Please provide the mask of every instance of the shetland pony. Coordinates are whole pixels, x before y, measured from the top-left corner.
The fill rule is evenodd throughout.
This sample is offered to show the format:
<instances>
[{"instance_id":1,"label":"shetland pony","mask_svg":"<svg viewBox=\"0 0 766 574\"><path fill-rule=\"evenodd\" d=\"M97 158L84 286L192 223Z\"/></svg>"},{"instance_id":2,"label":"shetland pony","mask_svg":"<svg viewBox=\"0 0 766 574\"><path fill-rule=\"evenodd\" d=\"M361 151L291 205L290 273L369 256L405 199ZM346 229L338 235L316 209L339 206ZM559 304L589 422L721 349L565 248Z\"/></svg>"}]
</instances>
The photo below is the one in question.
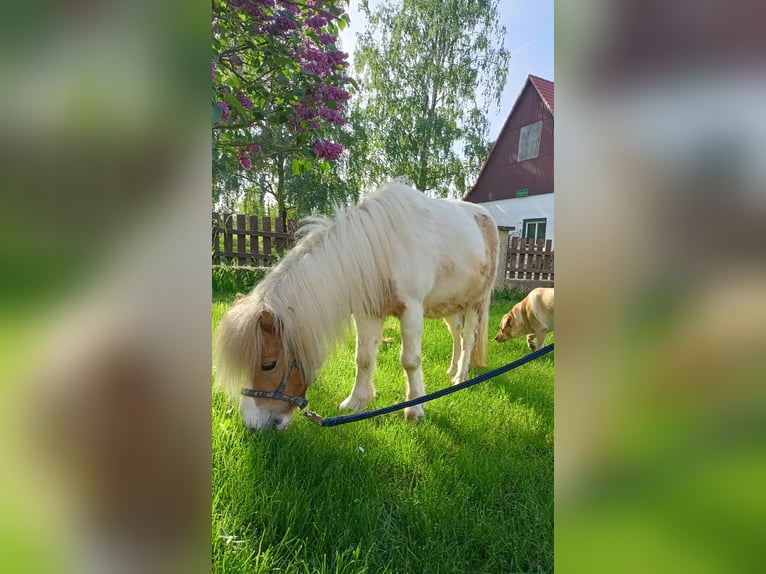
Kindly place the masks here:
<instances>
[{"instance_id":1,"label":"shetland pony","mask_svg":"<svg viewBox=\"0 0 766 574\"><path fill-rule=\"evenodd\" d=\"M407 376L407 400L425 394L421 362L421 343L424 317L444 319L453 337L452 362L447 372L454 385L467 379L469 364L486 366L488 309L497 268L498 236L496 225L487 210L477 205L456 200L432 199L396 180L384 185L356 206L339 212L334 218L308 218L300 228L298 242L249 295L240 297L224 316L216 332L217 384L231 395L240 395L240 409L245 426L259 430L282 429L289 424L297 407L305 406L304 396L316 373L342 336L352 316L356 329L356 376L352 392L340 405L340 410L362 410L374 397L373 375L385 318L395 316L400 321L402 342L400 359ZM405 408L406 419L423 418L422 405Z\"/></svg>"}]
</instances>

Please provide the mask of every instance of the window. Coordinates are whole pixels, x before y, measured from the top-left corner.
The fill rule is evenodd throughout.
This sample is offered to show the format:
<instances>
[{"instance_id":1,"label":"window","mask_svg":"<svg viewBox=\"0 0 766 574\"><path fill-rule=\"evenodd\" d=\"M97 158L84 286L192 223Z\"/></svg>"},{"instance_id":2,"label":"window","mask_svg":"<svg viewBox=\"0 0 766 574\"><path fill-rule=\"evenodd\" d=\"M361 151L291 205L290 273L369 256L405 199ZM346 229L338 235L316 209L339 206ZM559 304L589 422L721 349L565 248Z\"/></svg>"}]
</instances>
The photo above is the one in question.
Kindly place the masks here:
<instances>
[{"instance_id":1,"label":"window","mask_svg":"<svg viewBox=\"0 0 766 574\"><path fill-rule=\"evenodd\" d=\"M546 218L539 218L537 219L527 219L523 220L523 237L531 238L535 240L546 238Z\"/></svg>"},{"instance_id":2,"label":"window","mask_svg":"<svg viewBox=\"0 0 766 574\"><path fill-rule=\"evenodd\" d=\"M519 145L518 149L517 160L519 162L538 157L539 153L541 133L542 124L542 120L522 127L520 131Z\"/></svg>"}]
</instances>

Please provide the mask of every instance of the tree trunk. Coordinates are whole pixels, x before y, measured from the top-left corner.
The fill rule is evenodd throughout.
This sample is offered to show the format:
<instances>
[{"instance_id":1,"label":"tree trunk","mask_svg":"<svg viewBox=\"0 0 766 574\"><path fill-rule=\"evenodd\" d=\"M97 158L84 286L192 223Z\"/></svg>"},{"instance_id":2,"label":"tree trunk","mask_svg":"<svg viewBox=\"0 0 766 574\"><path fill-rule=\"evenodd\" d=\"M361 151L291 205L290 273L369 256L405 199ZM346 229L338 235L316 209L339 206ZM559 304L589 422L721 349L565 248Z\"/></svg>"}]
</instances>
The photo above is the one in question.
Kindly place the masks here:
<instances>
[{"instance_id":1,"label":"tree trunk","mask_svg":"<svg viewBox=\"0 0 766 574\"><path fill-rule=\"evenodd\" d=\"M283 156L279 156L277 160L278 179L277 184L276 195L279 217L281 217L286 225L287 218L285 188L285 184L284 180L285 176L285 159Z\"/></svg>"},{"instance_id":2,"label":"tree trunk","mask_svg":"<svg viewBox=\"0 0 766 574\"><path fill-rule=\"evenodd\" d=\"M428 179L428 156L430 148L430 144L433 120L437 99L436 87L434 82L429 99L422 144L419 156L419 163L416 188L425 193Z\"/></svg>"}]
</instances>

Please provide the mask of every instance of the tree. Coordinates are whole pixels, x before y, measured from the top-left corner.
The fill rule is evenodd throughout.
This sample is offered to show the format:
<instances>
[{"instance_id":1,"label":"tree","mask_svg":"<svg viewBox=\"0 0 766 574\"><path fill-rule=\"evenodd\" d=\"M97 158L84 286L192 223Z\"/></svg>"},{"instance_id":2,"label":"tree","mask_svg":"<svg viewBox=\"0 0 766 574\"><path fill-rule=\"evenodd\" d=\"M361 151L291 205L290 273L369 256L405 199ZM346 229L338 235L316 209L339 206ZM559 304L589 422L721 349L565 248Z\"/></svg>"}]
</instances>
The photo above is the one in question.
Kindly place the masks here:
<instances>
[{"instance_id":1,"label":"tree","mask_svg":"<svg viewBox=\"0 0 766 574\"><path fill-rule=\"evenodd\" d=\"M357 72L363 92L357 108L370 152L367 175L373 181L404 174L419 190L444 196L454 193L463 194L486 156L488 128L486 110L490 104L498 104L506 79L509 53L502 47L506 29L498 24L497 0L403 0L397 4L384 4L371 8L368 0L361 0L360 7L369 20L369 27L360 37L355 55Z\"/></svg>"},{"instance_id":2,"label":"tree","mask_svg":"<svg viewBox=\"0 0 766 574\"><path fill-rule=\"evenodd\" d=\"M328 128L345 124L344 110L353 81L346 75L347 55L336 48L337 35L349 20L340 5L344 0L213 0L213 41L212 80L214 201L235 201L235 196L243 190L272 181L266 190L273 191L283 213L286 209L282 193L286 170L300 172L314 168L329 169L327 162L338 160L344 147L325 138Z\"/></svg>"}]
</instances>

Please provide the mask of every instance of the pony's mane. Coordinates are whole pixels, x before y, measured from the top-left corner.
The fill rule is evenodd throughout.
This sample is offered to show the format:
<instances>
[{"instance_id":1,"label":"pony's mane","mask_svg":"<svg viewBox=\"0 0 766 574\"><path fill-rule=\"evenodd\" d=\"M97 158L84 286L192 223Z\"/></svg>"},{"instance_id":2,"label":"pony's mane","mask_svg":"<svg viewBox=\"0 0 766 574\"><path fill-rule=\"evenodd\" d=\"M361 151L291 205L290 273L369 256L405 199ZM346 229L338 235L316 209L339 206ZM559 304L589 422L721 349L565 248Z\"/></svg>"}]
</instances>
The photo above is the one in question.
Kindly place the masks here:
<instances>
[{"instance_id":1,"label":"pony's mane","mask_svg":"<svg viewBox=\"0 0 766 574\"><path fill-rule=\"evenodd\" d=\"M302 221L298 241L278 265L256 287L250 295L239 300L223 318L217 332L217 381L222 388L234 395L253 378L255 366L261 363L261 318L268 312L286 353L297 361L309 383L313 382L316 373L347 328L352 314L379 314L391 303L392 287L389 280L401 250L415 244L414 234L427 208L423 203L429 201L420 193L397 181L385 185L354 207L339 210L334 217L311 217Z\"/></svg>"}]
</instances>

